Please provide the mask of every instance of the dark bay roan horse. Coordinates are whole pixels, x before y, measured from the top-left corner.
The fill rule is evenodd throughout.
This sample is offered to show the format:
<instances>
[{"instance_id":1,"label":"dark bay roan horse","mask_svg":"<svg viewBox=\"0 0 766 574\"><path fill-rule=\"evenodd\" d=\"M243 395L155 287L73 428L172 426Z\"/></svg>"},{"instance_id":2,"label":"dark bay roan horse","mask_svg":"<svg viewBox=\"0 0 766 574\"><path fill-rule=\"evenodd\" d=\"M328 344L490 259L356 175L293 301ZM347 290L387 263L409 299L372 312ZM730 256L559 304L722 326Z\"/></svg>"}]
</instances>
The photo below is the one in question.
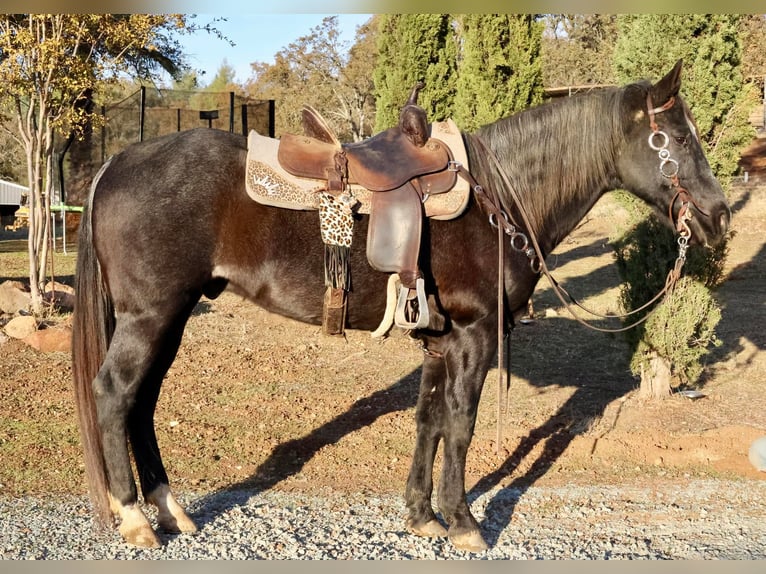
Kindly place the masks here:
<instances>
[{"instance_id":1,"label":"dark bay roan horse","mask_svg":"<svg viewBox=\"0 0 766 574\"><path fill-rule=\"evenodd\" d=\"M159 527L175 532L192 532L197 529L171 493L155 435L153 417L163 378L176 356L188 318L202 295L213 299L228 287L268 310L311 324L320 324L324 292L322 244L318 237L318 213L266 207L251 200L245 192L246 138L217 130L201 129L176 134L133 145L111 159L95 179L80 233L73 349L75 387L89 488L97 520L111 525L118 516L120 532L128 543L155 547L160 541L139 506L128 446L132 449L144 499L157 506ZM633 193L675 223L682 208L692 241L713 245L727 232L730 214L722 189L712 174L680 91L681 61L655 85L645 81L556 101L504 119L465 137L470 171L483 188L497 195L506 212L519 222L519 211L476 135L495 152L530 216L544 255L566 237L606 191L621 188ZM417 435L406 491L407 529L421 536L448 536L457 547L472 551L487 548L466 502L464 471L482 387L496 351L497 233L474 197L463 215L452 221L429 221L423 237L422 261L431 317L430 327L414 332L426 349L416 413ZM384 313L388 275L371 269L365 258L366 215L355 224L351 261L353 288L348 298L347 327L373 331ZM525 307L539 278L526 255L513 249L505 249L505 307L508 320ZM443 466L438 488L438 507L448 528L439 521L431 504L434 460L439 442L443 442ZM653 121L667 137L652 134ZM689 192L679 199L678 183Z\"/></svg>"}]
</instances>

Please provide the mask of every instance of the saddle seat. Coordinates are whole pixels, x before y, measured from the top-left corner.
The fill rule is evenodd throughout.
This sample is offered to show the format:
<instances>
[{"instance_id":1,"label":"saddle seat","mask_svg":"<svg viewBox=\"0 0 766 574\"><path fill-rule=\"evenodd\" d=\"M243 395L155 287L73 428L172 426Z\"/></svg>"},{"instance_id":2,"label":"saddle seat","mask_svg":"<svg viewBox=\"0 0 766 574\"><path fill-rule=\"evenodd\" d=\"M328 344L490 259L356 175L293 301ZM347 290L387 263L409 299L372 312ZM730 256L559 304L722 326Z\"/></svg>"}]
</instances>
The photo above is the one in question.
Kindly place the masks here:
<instances>
[{"instance_id":1,"label":"saddle seat","mask_svg":"<svg viewBox=\"0 0 766 574\"><path fill-rule=\"evenodd\" d=\"M447 145L435 138L429 137L422 147L415 146L397 125L363 141L349 144L342 144L306 135L285 134L281 137L278 152L278 161L285 170L296 176L312 179L328 180L328 191L339 192L345 190L345 184L359 185L373 192L391 191L417 178L424 194L442 193L452 188L456 180L456 172L446 170L453 157ZM339 162L347 162L346 174ZM318 114L314 109L309 115Z\"/></svg>"}]
</instances>

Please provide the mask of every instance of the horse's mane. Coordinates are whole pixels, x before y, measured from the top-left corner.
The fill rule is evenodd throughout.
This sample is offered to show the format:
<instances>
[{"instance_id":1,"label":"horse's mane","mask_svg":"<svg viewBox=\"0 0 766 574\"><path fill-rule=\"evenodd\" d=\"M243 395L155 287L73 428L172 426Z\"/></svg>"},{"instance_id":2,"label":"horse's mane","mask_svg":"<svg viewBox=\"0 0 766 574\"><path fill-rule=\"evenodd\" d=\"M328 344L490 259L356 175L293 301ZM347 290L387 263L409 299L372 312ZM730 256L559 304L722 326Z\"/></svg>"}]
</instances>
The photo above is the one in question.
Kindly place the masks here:
<instances>
[{"instance_id":1,"label":"horse's mane","mask_svg":"<svg viewBox=\"0 0 766 574\"><path fill-rule=\"evenodd\" d=\"M564 98L520 112L482 128L476 133L497 155L509 180L521 198L536 230L541 231L545 222L554 242L563 238L585 213L572 213L576 205L587 211L609 185L614 172L615 153L624 136L621 100L625 88L605 88L585 94ZM466 135L471 170L483 186L494 190L508 213L514 212L512 198L494 165L477 146L472 135ZM554 219L557 229L550 229Z\"/></svg>"}]
</instances>

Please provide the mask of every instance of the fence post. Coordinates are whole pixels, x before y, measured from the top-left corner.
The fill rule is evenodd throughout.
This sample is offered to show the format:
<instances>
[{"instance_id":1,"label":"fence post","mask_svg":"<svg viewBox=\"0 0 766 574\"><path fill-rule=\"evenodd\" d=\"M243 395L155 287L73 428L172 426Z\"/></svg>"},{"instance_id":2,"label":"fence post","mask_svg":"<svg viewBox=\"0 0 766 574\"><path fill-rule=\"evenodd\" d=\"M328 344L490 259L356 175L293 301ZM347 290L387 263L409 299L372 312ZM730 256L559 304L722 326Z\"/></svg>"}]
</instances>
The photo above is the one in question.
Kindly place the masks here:
<instances>
[{"instance_id":1,"label":"fence post","mask_svg":"<svg viewBox=\"0 0 766 574\"><path fill-rule=\"evenodd\" d=\"M235 124L234 120L235 98L235 94L232 90L229 93L229 129L230 133L234 133L234 124Z\"/></svg>"},{"instance_id":2,"label":"fence post","mask_svg":"<svg viewBox=\"0 0 766 574\"><path fill-rule=\"evenodd\" d=\"M140 107L139 130L139 141L142 142L144 138L144 125L145 117L146 95L146 87L141 85L140 92Z\"/></svg>"},{"instance_id":3,"label":"fence post","mask_svg":"<svg viewBox=\"0 0 766 574\"><path fill-rule=\"evenodd\" d=\"M271 99L272 100L268 100L269 108L269 137L274 138L275 136L275 100Z\"/></svg>"}]
</instances>

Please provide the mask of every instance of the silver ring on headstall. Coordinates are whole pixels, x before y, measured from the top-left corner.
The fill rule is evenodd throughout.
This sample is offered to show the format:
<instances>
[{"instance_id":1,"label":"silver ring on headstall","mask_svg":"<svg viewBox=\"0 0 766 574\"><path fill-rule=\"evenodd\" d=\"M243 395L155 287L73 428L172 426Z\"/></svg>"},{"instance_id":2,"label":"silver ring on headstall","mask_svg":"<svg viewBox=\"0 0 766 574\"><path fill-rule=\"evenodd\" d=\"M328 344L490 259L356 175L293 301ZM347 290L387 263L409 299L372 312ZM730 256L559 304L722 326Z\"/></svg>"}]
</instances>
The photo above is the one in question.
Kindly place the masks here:
<instances>
[{"instance_id":1,"label":"silver ring on headstall","mask_svg":"<svg viewBox=\"0 0 766 574\"><path fill-rule=\"evenodd\" d=\"M660 165L660 171L663 176L667 178L671 178L677 175L679 170L679 165L677 161L671 158L667 158L662 161ZM666 166L670 165L672 169L668 170Z\"/></svg>"},{"instance_id":2,"label":"silver ring on headstall","mask_svg":"<svg viewBox=\"0 0 766 574\"><path fill-rule=\"evenodd\" d=\"M660 130L650 133L648 140L649 145L653 150L658 151L667 148L669 141L669 136L664 132ZM658 146L654 143L654 139L656 136L660 136L665 139L662 144Z\"/></svg>"}]
</instances>

